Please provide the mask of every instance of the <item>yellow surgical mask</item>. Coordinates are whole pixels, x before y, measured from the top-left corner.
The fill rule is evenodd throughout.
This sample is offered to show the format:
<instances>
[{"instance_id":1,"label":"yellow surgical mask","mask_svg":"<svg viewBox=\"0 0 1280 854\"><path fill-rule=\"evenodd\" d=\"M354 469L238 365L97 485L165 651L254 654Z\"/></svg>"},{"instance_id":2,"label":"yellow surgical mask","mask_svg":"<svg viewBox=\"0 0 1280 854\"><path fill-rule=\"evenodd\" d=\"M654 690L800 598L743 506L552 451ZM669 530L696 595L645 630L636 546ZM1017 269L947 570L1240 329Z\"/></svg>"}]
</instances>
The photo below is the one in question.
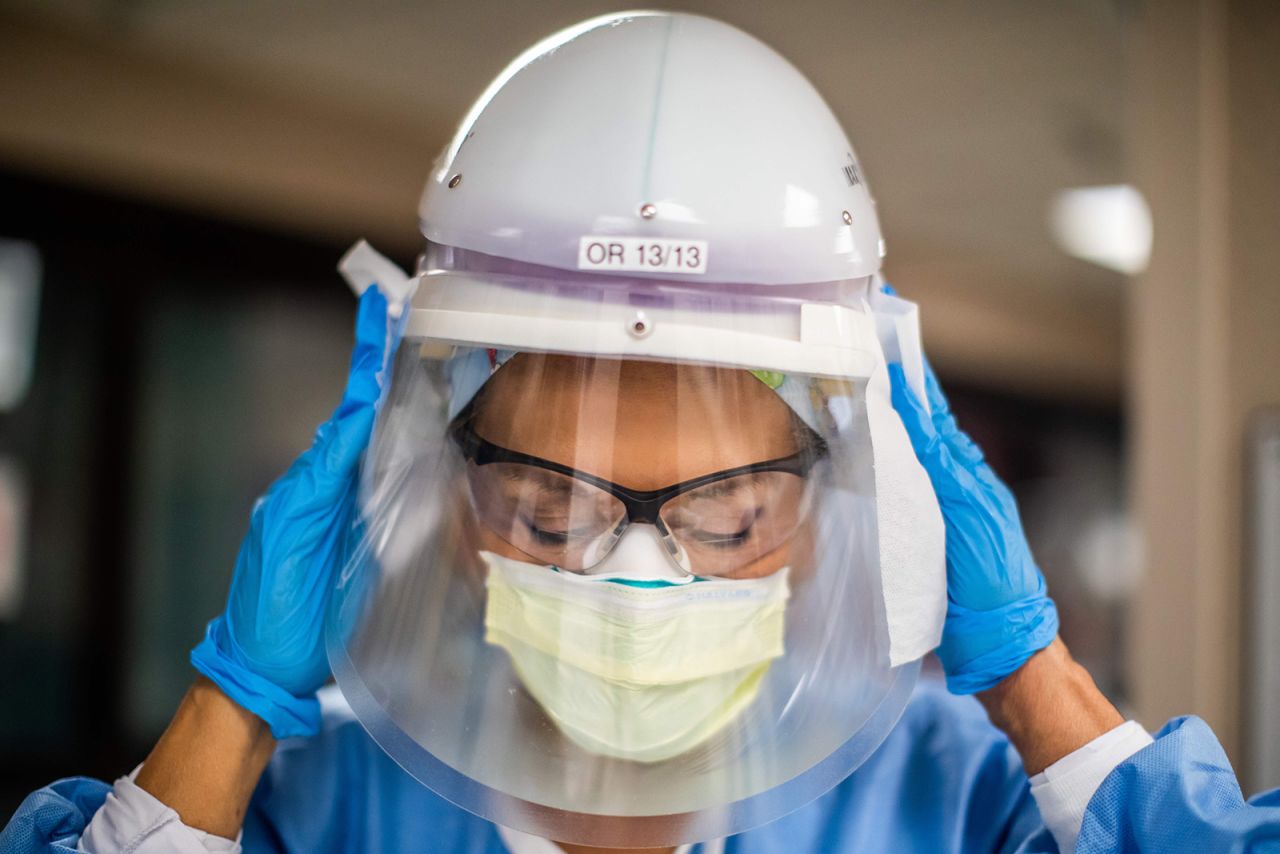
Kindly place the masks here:
<instances>
[{"instance_id":1,"label":"yellow surgical mask","mask_svg":"<svg viewBox=\"0 0 1280 854\"><path fill-rule=\"evenodd\" d=\"M486 641L505 650L525 687L568 738L591 753L652 763L684 753L721 731L754 700L771 661L783 654L784 614L789 593L787 568L761 579L739 580L714 579L679 583L582 576L481 551L487 567Z\"/></svg>"}]
</instances>

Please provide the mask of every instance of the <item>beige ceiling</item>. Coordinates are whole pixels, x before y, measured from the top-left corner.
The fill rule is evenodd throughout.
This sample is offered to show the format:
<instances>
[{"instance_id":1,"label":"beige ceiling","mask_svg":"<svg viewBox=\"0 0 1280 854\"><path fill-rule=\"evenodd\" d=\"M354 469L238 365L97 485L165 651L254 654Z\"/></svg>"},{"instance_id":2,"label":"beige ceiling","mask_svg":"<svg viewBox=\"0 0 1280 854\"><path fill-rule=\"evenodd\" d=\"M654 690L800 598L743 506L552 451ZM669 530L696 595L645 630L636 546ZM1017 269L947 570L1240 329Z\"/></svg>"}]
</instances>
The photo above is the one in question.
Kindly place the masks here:
<instances>
[{"instance_id":1,"label":"beige ceiling","mask_svg":"<svg viewBox=\"0 0 1280 854\"><path fill-rule=\"evenodd\" d=\"M346 237L365 231L401 247L411 242L416 193L431 160L468 104L513 55L561 25L627 5L560 0L377 3L156 0L11 0L0 5L0 95L0 160L292 228ZM1121 382L1123 278L1062 255L1048 236L1045 211L1053 193L1065 187L1123 180L1121 21L1114 0L1065 0L1061 2L902 0L742 3L703 0L680 7L723 18L759 36L791 59L817 84L846 125L877 194L889 250L887 270L902 290L922 301L930 350L956 374L1035 392L1114 398Z\"/></svg>"}]
</instances>

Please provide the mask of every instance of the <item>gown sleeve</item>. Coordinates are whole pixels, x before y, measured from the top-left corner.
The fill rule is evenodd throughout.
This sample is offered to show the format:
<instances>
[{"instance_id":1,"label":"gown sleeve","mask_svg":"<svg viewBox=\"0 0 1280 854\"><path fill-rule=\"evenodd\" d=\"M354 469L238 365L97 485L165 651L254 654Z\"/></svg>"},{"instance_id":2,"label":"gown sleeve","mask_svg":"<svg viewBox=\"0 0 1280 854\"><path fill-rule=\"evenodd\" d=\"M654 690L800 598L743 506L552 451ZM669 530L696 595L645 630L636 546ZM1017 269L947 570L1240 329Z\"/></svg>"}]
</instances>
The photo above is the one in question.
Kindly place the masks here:
<instances>
[{"instance_id":1,"label":"gown sleeve","mask_svg":"<svg viewBox=\"0 0 1280 854\"><path fill-rule=\"evenodd\" d=\"M57 781L28 795L19 806L8 823L0 833L0 854L26 854L30 852L76 852L79 839L92 818L102 805L111 787L102 781L85 777L74 777Z\"/></svg>"},{"instance_id":2,"label":"gown sleeve","mask_svg":"<svg viewBox=\"0 0 1280 854\"><path fill-rule=\"evenodd\" d=\"M240 854L238 841L221 838L183 824L175 812L134 783L135 773L117 780L114 788L91 778L75 778L59 781L28 796L0 836L0 854L17 854L21 852L80 852L87 854L114 854L120 852L167 854Z\"/></svg>"},{"instance_id":3,"label":"gown sleeve","mask_svg":"<svg viewBox=\"0 0 1280 854\"><path fill-rule=\"evenodd\" d=\"M1246 800L1222 747L1205 722L1193 716L1171 720L1157 735L1154 743L1130 757L1108 775L1089 802L1078 839L1076 852L1155 851L1170 854L1203 854L1220 851L1280 853L1280 789L1268 791Z\"/></svg>"}]
</instances>

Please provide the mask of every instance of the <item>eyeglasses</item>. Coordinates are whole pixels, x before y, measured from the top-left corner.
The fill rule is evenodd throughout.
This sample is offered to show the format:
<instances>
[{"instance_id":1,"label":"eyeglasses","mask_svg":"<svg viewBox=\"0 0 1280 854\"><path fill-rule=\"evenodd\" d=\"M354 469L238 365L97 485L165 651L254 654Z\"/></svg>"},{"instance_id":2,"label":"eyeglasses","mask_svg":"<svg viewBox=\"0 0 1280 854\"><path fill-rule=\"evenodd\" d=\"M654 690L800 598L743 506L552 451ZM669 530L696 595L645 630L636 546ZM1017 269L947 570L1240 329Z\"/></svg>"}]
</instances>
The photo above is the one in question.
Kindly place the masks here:
<instances>
[{"instance_id":1,"label":"eyeglasses","mask_svg":"<svg viewBox=\"0 0 1280 854\"><path fill-rule=\"evenodd\" d=\"M654 490L634 490L557 462L495 445L476 433L466 410L455 419L448 432L467 462L472 501L480 520L505 541L539 561L568 571L585 572L603 560L632 523L653 524L668 554L687 572L705 577L732 574L767 555L787 542L803 522L811 499L810 471L826 453L825 443L813 433L803 450L788 456L722 470Z\"/></svg>"}]
</instances>

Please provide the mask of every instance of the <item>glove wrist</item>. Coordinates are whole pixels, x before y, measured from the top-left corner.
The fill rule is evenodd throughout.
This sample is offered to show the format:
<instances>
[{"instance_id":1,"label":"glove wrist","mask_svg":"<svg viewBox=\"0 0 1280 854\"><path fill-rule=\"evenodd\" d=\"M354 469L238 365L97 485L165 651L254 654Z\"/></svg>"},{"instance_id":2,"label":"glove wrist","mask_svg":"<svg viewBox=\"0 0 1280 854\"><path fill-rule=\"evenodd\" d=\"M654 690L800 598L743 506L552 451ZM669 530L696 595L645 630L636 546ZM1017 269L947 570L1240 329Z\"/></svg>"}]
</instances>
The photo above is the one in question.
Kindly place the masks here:
<instances>
[{"instance_id":1,"label":"glove wrist","mask_svg":"<svg viewBox=\"0 0 1280 854\"><path fill-rule=\"evenodd\" d=\"M948 689L954 694L973 694L993 687L1022 666L1037 652L1049 646L1058 634L1059 620L1055 604L1048 596L1040 595L987 611L974 611L950 601L944 631L944 640L938 651L945 672Z\"/></svg>"},{"instance_id":2,"label":"glove wrist","mask_svg":"<svg viewBox=\"0 0 1280 854\"><path fill-rule=\"evenodd\" d=\"M225 654L220 639L225 630L224 617L218 617L209 623L204 640L191 651L190 660L193 666L217 685L231 700L265 721L276 739L303 736L313 736L319 732L321 720L319 701L314 696L298 697L234 661Z\"/></svg>"}]
</instances>

